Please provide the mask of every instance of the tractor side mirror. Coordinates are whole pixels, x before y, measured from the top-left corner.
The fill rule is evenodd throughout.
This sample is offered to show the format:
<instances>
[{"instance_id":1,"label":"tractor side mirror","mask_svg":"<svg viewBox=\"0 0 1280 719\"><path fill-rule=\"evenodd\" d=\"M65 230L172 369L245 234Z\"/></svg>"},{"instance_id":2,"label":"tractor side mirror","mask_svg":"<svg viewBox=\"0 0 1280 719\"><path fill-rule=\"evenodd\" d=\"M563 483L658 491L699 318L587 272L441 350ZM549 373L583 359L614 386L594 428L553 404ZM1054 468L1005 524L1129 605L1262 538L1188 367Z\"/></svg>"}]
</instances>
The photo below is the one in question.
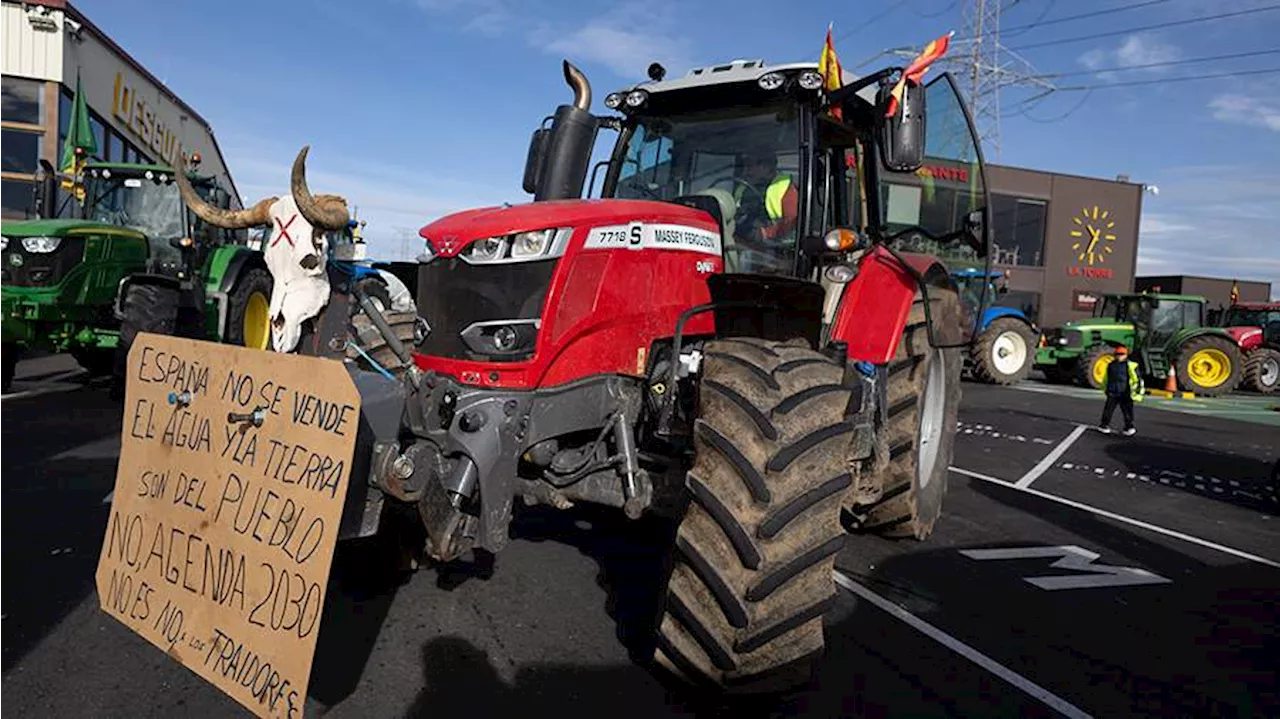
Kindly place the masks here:
<instances>
[{"instance_id":1,"label":"tractor side mirror","mask_svg":"<svg viewBox=\"0 0 1280 719\"><path fill-rule=\"evenodd\" d=\"M530 143L523 178L523 188L525 192L532 194L537 192L544 162L552 133L551 129L543 127L533 133Z\"/></svg>"},{"instance_id":2,"label":"tractor side mirror","mask_svg":"<svg viewBox=\"0 0 1280 719\"><path fill-rule=\"evenodd\" d=\"M909 83L905 85L899 108L891 117L882 117L880 123L879 142L883 166L888 170L896 172L914 172L922 166L924 157L926 133L926 87L922 84ZM883 112L888 106L892 85L881 85L878 93L877 112Z\"/></svg>"}]
</instances>

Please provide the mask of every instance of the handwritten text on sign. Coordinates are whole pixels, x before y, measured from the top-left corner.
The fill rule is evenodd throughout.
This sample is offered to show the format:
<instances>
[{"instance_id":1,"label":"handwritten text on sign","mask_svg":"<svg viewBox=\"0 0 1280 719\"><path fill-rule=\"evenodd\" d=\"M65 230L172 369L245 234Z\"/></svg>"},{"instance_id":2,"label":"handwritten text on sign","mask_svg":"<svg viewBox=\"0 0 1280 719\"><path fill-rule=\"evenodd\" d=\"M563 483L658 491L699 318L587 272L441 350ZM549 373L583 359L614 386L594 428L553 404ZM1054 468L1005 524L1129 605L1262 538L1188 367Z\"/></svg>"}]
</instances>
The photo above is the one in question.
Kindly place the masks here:
<instances>
[{"instance_id":1,"label":"handwritten text on sign","mask_svg":"<svg viewBox=\"0 0 1280 719\"><path fill-rule=\"evenodd\" d=\"M301 717L350 469L359 412L359 395L340 362L141 333L129 353L122 442L111 513L95 579L102 609L261 716Z\"/></svg>"}]
</instances>

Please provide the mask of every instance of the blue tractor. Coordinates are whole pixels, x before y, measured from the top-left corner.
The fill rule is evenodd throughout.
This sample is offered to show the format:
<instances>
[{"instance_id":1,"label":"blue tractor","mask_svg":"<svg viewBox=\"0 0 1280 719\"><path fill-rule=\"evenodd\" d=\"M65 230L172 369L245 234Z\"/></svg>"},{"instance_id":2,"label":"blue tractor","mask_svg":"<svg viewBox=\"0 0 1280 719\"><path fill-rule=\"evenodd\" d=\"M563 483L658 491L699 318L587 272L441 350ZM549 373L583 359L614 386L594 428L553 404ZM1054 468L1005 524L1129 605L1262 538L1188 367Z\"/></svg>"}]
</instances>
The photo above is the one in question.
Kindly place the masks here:
<instances>
[{"instance_id":1,"label":"blue tractor","mask_svg":"<svg viewBox=\"0 0 1280 719\"><path fill-rule=\"evenodd\" d=\"M977 381L991 384L1010 385L1027 378L1033 367L1034 355L1040 332L1033 322L1019 308L995 305L993 299L1008 292L1007 281L997 283L1005 277L999 270L964 269L951 272L958 286L965 311L971 318L973 313L980 313L977 334L966 358L965 367L970 376Z\"/></svg>"}]
</instances>

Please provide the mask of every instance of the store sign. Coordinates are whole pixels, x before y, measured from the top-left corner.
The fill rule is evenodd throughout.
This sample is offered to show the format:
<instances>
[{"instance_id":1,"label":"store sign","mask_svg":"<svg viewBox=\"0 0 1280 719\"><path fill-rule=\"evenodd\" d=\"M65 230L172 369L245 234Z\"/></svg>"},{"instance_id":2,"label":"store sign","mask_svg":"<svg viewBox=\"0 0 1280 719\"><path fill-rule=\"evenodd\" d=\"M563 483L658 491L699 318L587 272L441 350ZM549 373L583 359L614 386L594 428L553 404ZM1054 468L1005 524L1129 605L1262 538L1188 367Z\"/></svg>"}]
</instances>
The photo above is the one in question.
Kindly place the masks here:
<instances>
[{"instance_id":1,"label":"store sign","mask_svg":"<svg viewBox=\"0 0 1280 719\"><path fill-rule=\"evenodd\" d=\"M122 72L118 71L115 76L112 113L114 117L120 121L122 127L144 146L166 161L172 163L176 153L183 150L178 130L159 113L156 107L139 93L137 84L128 82Z\"/></svg>"},{"instance_id":2,"label":"store sign","mask_svg":"<svg viewBox=\"0 0 1280 719\"><path fill-rule=\"evenodd\" d=\"M1088 291L1074 289L1072 296L1072 307L1074 310L1091 312L1098 301L1098 296Z\"/></svg>"},{"instance_id":3,"label":"store sign","mask_svg":"<svg viewBox=\"0 0 1280 719\"><path fill-rule=\"evenodd\" d=\"M950 180L965 183L969 182L969 170L966 168L961 168L938 166L923 166L918 170L918 174L923 177L931 177L935 179Z\"/></svg>"},{"instance_id":4,"label":"store sign","mask_svg":"<svg viewBox=\"0 0 1280 719\"><path fill-rule=\"evenodd\" d=\"M1082 277L1090 279L1110 279L1114 278L1114 270L1105 268L1070 266L1067 269L1068 276L1075 277Z\"/></svg>"},{"instance_id":5,"label":"store sign","mask_svg":"<svg viewBox=\"0 0 1280 719\"><path fill-rule=\"evenodd\" d=\"M1115 231L1116 222L1111 211L1094 204L1091 208L1087 206L1071 218L1072 225L1070 236L1073 240L1072 248L1074 264L1067 267L1067 275L1074 277L1082 277L1092 279L1112 279L1115 275L1114 271L1104 266L1112 256L1117 238Z\"/></svg>"}]
</instances>

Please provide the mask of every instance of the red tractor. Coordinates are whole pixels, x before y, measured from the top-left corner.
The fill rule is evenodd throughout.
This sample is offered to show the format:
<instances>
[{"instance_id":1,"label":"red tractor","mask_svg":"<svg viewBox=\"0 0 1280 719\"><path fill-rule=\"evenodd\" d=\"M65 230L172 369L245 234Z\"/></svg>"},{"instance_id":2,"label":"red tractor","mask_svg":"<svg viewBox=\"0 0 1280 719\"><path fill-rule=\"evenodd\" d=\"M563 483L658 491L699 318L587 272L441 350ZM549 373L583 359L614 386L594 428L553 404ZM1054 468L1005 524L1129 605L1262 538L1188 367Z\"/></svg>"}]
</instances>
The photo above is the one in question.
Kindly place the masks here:
<instances>
[{"instance_id":1,"label":"red tractor","mask_svg":"<svg viewBox=\"0 0 1280 719\"><path fill-rule=\"evenodd\" d=\"M1219 322L1236 341L1244 357L1244 374L1242 386L1264 394L1274 392L1280 385L1280 302L1251 302L1233 304L1224 314Z\"/></svg>"},{"instance_id":2,"label":"red tractor","mask_svg":"<svg viewBox=\"0 0 1280 719\"><path fill-rule=\"evenodd\" d=\"M990 240L985 170L969 112L950 76L898 85L904 68L886 69L828 92L814 63L778 65L736 60L670 80L656 63L648 81L607 96L608 118L592 115L589 81L567 61L563 70L575 97L533 136L524 179L534 202L458 212L421 229L427 248L416 269L417 308L431 329L418 343L357 290L357 329L370 356L399 358L389 374L353 370L364 413L343 537L368 536L390 510L405 514L425 533L425 553L436 562L456 560L471 550L499 551L507 544L515 500L564 509L581 502L617 507L631 518L664 511L678 522L664 607L654 637L656 660L690 680L725 687L762 687L818 655L824 644L823 616L834 600L833 564L850 531L924 539L940 516L957 423L962 355L974 327L965 327L956 287L939 255L984 267ZM618 132L597 199L581 199L594 144L601 129ZM345 309L317 323L305 348L343 347ZM917 171L925 164L954 169L925 178Z\"/></svg>"}]
</instances>

